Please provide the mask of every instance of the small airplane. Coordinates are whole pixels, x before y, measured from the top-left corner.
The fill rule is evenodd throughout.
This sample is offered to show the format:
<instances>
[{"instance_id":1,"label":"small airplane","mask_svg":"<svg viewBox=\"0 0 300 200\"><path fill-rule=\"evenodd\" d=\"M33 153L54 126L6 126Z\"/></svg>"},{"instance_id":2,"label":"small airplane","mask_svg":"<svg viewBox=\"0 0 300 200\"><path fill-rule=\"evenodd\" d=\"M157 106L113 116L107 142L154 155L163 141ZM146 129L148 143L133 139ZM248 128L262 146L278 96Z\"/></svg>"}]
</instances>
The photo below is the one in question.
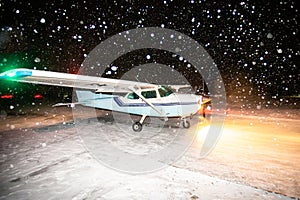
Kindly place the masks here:
<instances>
[{"instance_id":1,"label":"small airplane","mask_svg":"<svg viewBox=\"0 0 300 200\"><path fill-rule=\"evenodd\" d=\"M78 101L76 104L101 109L109 110L137 115L141 116L140 120L133 123L132 127L135 132L140 132L146 117L158 117L166 120L171 117L181 118L183 128L189 128L190 126L188 119L197 113L210 99L200 95L190 94L181 94L173 91L170 86L166 86L140 82L99 77L64 73L49 71L36 70L32 69L19 68L17 69L9 70L0 74L0 79L27 83L76 88L76 93ZM186 87L185 86L173 86L177 90L181 87Z\"/></svg>"}]
</instances>

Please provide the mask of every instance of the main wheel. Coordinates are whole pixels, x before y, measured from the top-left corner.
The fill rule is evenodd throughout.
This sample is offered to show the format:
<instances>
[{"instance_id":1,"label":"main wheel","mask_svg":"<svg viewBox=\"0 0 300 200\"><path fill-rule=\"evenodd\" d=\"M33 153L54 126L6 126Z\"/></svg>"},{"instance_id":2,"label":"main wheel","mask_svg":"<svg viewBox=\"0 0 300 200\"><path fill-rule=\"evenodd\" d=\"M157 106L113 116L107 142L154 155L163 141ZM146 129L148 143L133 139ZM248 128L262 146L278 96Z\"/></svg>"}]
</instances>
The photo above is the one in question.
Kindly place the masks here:
<instances>
[{"instance_id":1,"label":"main wheel","mask_svg":"<svg viewBox=\"0 0 300 200\"><path fill-rule=\"evenodd\" d=\"M132 125L132 129L136 132L140 132L142 129L142 124L140 122L136 122Z\"/></svg>"},{"instance_id":2,"label":"main wheel","mask_svg":"<svg viewBox=\"0 0 300 200\"><path fill-rule=\"evenodd\" d=\"M185 128L189 128L190 126L190 122L188 121L183 121L183 127Z\"/></svg>"}]
</instances>

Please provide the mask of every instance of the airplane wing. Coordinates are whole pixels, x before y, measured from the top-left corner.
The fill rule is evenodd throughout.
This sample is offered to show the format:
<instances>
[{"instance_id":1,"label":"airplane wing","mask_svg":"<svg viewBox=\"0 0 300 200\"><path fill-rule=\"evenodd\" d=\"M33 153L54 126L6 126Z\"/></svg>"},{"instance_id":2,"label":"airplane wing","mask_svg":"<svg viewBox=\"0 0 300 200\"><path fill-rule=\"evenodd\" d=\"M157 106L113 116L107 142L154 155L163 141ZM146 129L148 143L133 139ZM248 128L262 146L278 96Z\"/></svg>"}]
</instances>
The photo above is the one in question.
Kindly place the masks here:
<instances>
[{"instance_id":1,"label":"airplane wing","mask_svg":"<svg viewBox=\"0 0 300 200\"><path fill-rule=\"evenodd\" d=\"M114 79L98 77L65 73L48 71L37 70L29 69L19 68L0 73L0 80L7 80L20 82L27 83L49 85L54 86L69 87L82 89L93 90L100 93L109 92L125 93L132 91L128 88L133 86L140 87L153 87L157 86L153 84L124 80Z\"/></svg>"},{"instance_id":2,"label":"airplane wing","mask_svg":"<svg viewBox=\"0 0 300 200\"><path fill-rule=\"evenodd\" d=\"M191 89L192 88L191 85L187 84L183 85L169 85L169 87L170 87L177 92L181 89L184 88Z\"/></svg>"}]
</instances>

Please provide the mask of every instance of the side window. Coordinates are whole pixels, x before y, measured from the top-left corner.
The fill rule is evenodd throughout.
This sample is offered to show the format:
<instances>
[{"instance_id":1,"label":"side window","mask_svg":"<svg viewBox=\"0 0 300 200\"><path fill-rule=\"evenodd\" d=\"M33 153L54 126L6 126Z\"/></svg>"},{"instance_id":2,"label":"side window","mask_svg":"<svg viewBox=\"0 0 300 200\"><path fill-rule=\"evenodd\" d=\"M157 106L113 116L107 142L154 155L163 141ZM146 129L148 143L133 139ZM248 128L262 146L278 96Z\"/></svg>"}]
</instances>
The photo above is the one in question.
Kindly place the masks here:
<instances>
[{"instance_id":1,"label":"side window","mask_svg":"<svg viewBox=\"0 0 300 200\"><path fill-rule=\"evenodd\" d=\"M139 99L138 95L135 94L135 93L132 93L128 94L127 98L130 99Z\"/></svg>"},{"instance_id":2,"label":"side window","mask_svg":"<svg viewBox=\"0 0 300 200\"><path fill-rule=\"evenodd\" d=\"M141 93L142 96L146 98L156 98L157 97L156 92L155 90L151 91L145 91Z\"/></svg>"},{"instance_id":3,"label":"side window","mask_svg":"<svg viewBox=\"0 0 300 200\"><path fill-rule=\"evenodd\" d=\"M162 87L158 89L159 93L161 97L165 97L168 96L174 92L169 88L164 86L163 86Z\"/></svg>"}]
</instances>

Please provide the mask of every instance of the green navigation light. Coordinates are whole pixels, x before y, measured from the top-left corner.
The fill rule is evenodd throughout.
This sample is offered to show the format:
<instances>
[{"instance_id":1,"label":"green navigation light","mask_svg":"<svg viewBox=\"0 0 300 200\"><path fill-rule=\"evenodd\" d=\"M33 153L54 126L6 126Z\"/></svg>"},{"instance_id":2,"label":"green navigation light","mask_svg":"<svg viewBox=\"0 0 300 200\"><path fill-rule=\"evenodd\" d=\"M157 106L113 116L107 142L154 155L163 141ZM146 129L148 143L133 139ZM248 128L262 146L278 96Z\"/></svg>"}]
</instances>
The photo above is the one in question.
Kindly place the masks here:
<instances>
[{"instance_id":1,"label":"green navigation light","mask_svg":"<svg viewBox=\"0 0 300 200\"><path fill-rule=\"evenodd\" d=\"M16 69L7 71L2 73L0 73L0 79L15 80L21 78L27 77L28 76L32 76L32 71L28 69L27 69L19 68L21 69Z\"/></svg>"},{"instance_id":2,"label":"green navigation light","mask_svg":"<svg viewBox=\"0 0 300 200\"><path fill-rule=\"evenodd\" d=\"M16 72L10 72L6 74L6 76L11 77L12 77L16 76Z\"/></svg>"}]
</instances>

